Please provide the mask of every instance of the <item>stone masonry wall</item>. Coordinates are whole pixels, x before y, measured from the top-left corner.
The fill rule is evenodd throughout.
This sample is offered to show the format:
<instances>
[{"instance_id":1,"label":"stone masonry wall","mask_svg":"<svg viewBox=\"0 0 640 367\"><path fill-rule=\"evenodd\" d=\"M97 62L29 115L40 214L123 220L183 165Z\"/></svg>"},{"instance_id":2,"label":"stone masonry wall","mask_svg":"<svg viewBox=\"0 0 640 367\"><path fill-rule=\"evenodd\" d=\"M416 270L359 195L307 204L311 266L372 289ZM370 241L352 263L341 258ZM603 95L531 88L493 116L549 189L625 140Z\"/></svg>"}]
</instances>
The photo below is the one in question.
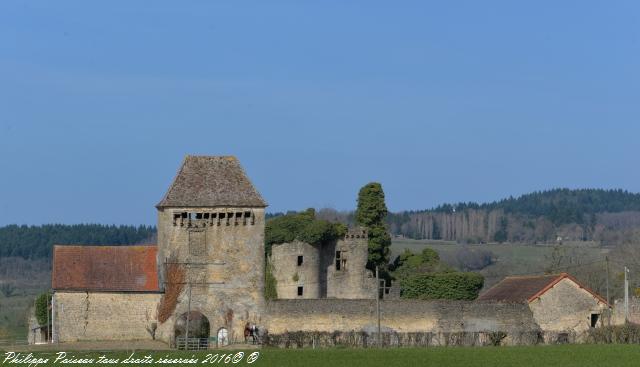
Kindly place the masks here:
<instances>
[{"instance_id":1,"label":"stone masonry wall","mask_svg":"<svg viewBox=\"0 0 640 367\"><path fill-rule=\"evenodd\" d=\"M161 283L164 279L163 266L165 261L173 259L182 264L187 271L185 282L191 284L191 310L201 312L210 322L210 335L215 335L220 328L227 328L230 340L242 340L244 327L246 322L258 324L261 320L264 304L264 229L265 221L263 208L165 208L158 211L158 260ZM173 343L175 320L188 311L188 290L189 286L185 284L185 289L180 297L174 315L159 327L158 337L169 343ZM198 213L216 213L216 219L175 220L175 216L181 212ZM220 213L225 213L225 218L220 220Z\"/></svg>"},{"instance_id":2,"label":"stone masonry wall","mask_svg":"<svg viewBox=\"0 0 640 367\"><path fill-rule=\"evenodd\" d=\"M351 231L342 239L323 247L322 257L324 261L322 265L326 276L326 298L353 299L375 299L376 289L376 282L374 276L370 270L366 269L368 257L368 239L364 236L358 236L357 239ZM336 262L341 261L340 271L338 270ZM340 252L340 259L337 259L337 252Z\"/></svg>"},{"instance_id":3,"label":"stone masonry wall","mask_svg":"<svg viewBox=\"0 0 640 367\"><path fill-rule=\"evenodd\" d=\"M469 345L482 345L493 335L505 334L501 344L533 344L537 342L540 330L534 319L531 311L526 304L488 303L461 301L381 300L381 329L388 338L412 338L411 334L423 341L428 337L432 345L451 345L450 337L454 334L477 342ZM262 326L266 328L273 344L278 345L294 333L306 335L359 335L366 334L370 336L377 331L376 300L349 300L327 299L301 300L278 300L267 303L267 315ZM308 337L306 342L314 342Z\"/></svg>"},{"instance_id":4,"label":"stone masonry wall","mask_svg":"<svg viewBox=\"0 0 640 367\"><path fill-rule=\"evenodd\" d=\"M270 260L273 267L273 274L277 283L277 290L278 298L283 299L308 298L321 298L322 289L326 295L326 283L324 288L322 287L320 274L321 262L321 245L314 245L295 240L291 243L278 244L273 246ZM298 287L302 287L303 292L302 296L298 296ZM298 266L298 258L302 256L302 263Z\"/></svg>"},{"instance_id":5,"label":"stone masonry wall","mask_svg":"<svg viewBox=\"0 0 640 367\"><path fill-rule=\"evenodd\" d=\"M609 307L587 291L581 288L573 281L565 278L556 284L537 299L528 304L531 309L536 322L544 331L556 333L573 333L578 340L585 336L585 332L591 328L591 318L593 313L599 315L596 327L601 326Z\"/></svg>"},{"instance_id":6,"label":"stone masonry wall","mask_svg":"<svg viewBox=\"0 0 640 367\"><path fill-rule=\"evenodd\" d=\"M54 337L60 342L70 342L80 340L149 340L153 338L148 330L156 320L156 308L161 294L153 293L101 293L79 292L55 292L54 297L55 312L54 319Z\"/></svg>"},{"instance_id":7,"label":"stone masonry wall","mask_svg":"<svg viewBox=\"0 0 640 367\"><path fill-rule=\"evenodd\" d=\"M629 313L628 322L636 324L640 324L640 299L635 297L629 296ZM624 299L616 299L613 309L612 321L611 323L615 325L621 325L625 323L625 316Z\"/></svg>"}]
</instances>

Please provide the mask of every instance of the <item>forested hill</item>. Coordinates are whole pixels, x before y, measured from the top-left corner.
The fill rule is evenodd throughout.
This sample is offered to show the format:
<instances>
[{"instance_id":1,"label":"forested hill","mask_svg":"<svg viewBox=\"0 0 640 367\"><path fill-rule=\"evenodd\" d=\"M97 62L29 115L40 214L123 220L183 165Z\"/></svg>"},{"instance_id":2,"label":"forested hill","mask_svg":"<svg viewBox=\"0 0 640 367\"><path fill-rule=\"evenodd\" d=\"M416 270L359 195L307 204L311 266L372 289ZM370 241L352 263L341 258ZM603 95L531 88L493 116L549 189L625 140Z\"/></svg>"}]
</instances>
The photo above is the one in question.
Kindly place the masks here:
<instances>
[{"instance_id":1,"label":"forested hill","mask_svg":"<svg viewBox=\"0 0 640 367\"><path fill-rule=\"evenodd\" d=\"M56 224L37 226L26 226L10 225L0 228L0 257L21 257L27 259L50 259L53 244L117 245L124 245L146 243L151 243L155 240L156 230L155 226L139 226L87 224L68 225Z\"/></svg>"},{"instance_id":2,"label":"forested hill","mask_svg":"<svg viewBox=\"0 0 640 367\"><path fill-rule=\"evenodd\" d=\"M555 224L582 223L592 214L608 212L613 213L625 211L640 211L640 194L621 190L585 189L552 189L554 190L543 191L526 194L516 198L511 197L498 201L482 204L473 203L445 204L423 212L450 212L468 209L502 210L506 213L516 213L535 217L544 216Z\"/></svg>"},{"instance_id":3,"label":"forested hill","mask_svg":"<svg viewBox=\"0 0 640 367\"><path fill-rule=\"evenodd\" d=\"M541 191L484 204L472 203L444 204L430 210L418 211L409 211L391 214L388 219L393 233L415 238L442 239L473 242L497 241L534 242L555 240L557 236L578 240L597 240L616 243L624 240L631 233L622 233L640 227L640 194L619 190L587 189L554 189L546 191Z\"/></svg>"}]
</instances>

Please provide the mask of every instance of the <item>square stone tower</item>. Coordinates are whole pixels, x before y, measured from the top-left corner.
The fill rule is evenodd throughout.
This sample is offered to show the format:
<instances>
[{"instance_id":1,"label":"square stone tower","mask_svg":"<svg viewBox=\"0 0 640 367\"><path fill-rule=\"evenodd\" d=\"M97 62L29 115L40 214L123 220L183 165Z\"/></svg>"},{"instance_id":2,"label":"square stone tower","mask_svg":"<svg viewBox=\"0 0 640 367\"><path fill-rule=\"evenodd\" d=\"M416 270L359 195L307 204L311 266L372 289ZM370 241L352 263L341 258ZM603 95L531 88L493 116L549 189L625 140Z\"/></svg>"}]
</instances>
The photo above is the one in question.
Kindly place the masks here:
<instances>
[{"instance_id":1,"label":"square stone tower","mask_svg":"<svg viewBox=\"0 0 640 367\"><path fill-rule=\"evenodd\" d=\"M161 290L167 287L167 270L173 263L185 271L184 288L180 296L173 317L165 322L165 335L170 340L177 336L184 336L187 311L191 311L189 331L189 337L218 337L218 343L241 339L246 322L260 325L264 304L264 236L266 203L250 181L236 158L231 156L187 156L167 192L158 205L158 273ZM195 326L194 319L206 321Z\"/></svg>"}]
</instances>

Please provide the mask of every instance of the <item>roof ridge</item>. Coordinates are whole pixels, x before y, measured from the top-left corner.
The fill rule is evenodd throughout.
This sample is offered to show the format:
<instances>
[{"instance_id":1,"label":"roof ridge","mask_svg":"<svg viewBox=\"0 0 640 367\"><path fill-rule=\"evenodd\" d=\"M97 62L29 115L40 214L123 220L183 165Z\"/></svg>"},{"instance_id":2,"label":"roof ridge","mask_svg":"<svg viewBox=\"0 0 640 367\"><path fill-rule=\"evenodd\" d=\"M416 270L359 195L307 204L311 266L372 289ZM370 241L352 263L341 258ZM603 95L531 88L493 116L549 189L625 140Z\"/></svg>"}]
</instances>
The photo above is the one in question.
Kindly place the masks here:
<instances>
[{"instance_id":1,"label":"roof ridge","mask_svg":"<svg viewBox=\"0 0 640 367\"><path fill-rule=\"evenodd\" d=\"M157 247L157 244L137 244L129 245L125 244L121 245L113 244L107 244L103 245L99 244L54 244L53 247L64 247L69 248L73 247L80 248L122 248L145 247Z\"/></svg>"},{"instance_id":2,"label":"roof ridge","mask_svg":"<svg viewBox=\"0 0 640 367\"><path fill-rule=\"evenodd\" d=\"M554 274L534 275L511 275L507 276L502 280L506 279L515 278L534 278L553 277L558 277L568 273L554 273Z\"/></svg>"},{"instance_id":3,"label":"roof ridge","mask_svg":"<svg viewBox=\"0 0 640 367\"><path fill-rule=\"evenodd\" d=\"M592 290L588 287L584 285L573 276L570 273L562 272L559 277L555 279L537 293L530 297L527 301L530 302L538 298L558 283L564 279L568 279L575 283L579 288L584 290L600 301L611 307L610 303L601 296Z\"/></svg>"},{"instance_id":4,"label":"roof ridge","mask_svg":"<svg viewBox=\"0 0 640 367\"><path fill-rule=\"evenodd\" d=\"M192 154L187 154L186 153L185 158L189 157L202 158L229 158L237 160L237 157L234 155L210 155Z\"/></svg>"}]
</instances>

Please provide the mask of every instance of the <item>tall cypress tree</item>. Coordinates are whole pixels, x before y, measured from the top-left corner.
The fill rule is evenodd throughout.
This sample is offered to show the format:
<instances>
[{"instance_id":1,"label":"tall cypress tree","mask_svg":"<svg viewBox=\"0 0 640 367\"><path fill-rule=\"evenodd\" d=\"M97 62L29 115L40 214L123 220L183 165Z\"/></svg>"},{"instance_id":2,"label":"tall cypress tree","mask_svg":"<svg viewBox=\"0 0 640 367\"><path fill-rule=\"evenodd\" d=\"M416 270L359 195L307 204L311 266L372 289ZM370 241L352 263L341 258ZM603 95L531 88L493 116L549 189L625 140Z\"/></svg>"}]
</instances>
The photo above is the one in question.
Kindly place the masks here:
<instances>
[{"instance_id":1,"label":"tall cypress tree","mask_svg":"<svg viewBox=\"0 0 640 367\"><path fill-rule=\"evenodd\" d=\"M385 196L381 184L376 182L371 182L361 188L358 195L358 204L356 212L356 223L367 228L369 232L368 249L369 250L367 268L374 269L377 265L385 273L388 267L391 239L384 222L388 212L385 202Z\"/></svg>"}]
</instances>

